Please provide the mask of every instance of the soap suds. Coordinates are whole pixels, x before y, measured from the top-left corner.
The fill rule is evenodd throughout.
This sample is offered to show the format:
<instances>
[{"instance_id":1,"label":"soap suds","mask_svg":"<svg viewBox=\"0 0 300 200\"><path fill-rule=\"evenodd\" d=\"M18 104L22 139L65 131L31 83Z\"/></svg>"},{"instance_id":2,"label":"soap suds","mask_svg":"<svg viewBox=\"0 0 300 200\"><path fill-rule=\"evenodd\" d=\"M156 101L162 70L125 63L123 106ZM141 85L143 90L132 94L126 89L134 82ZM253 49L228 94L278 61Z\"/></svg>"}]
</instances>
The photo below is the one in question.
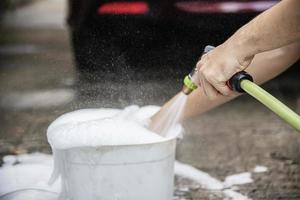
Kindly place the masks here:
<instances>
[{"instance_id":1,"label":"soap suds","mask_svg":"<svg viewBox=\"0 0 300 200\"><path fill-rule=\"evenodd\" d=\"M129 106L123 110L111 109L85 109L76 111L63 115L53 122L49 127L47 133L48 140L53 150L54 149L66 149L76 147L92 147L112 145L122 145L143 144L161 142L170 139L161 136L147 129L145 125L150 117L160 109L156 106L148 106L140 108L137 106ZM178 135L181 129L181 125L176 125L174 128L174 132Z\"/></svg>"},{"instance_id":2,"label":"soap suds","mask_svg":"<svg viewBox=\"0 0 300 200\"><path fill-rule=\"evenodd\" d=\"M253 182L253 179L251 177L251 173L249 172L243 172L245 173L241 173L232 175L226 177L224 183L225 187L230 187L234 185L241 185L251 183Z\"/></svg>"},{"instance_id":3,"label":"soap suds","mask_svg":"<svg viewBox=\"0 0 300 200\"><path fill-rule=\"evenodd\" d=\"M268 168L264 166L258 165L253 169L254 174L255 173L261 173L269 171L268 170Z\"/></svg>"},{"instance_id":4,"label":"soap suds","mask_svg":"<svg viewBox=\"0 0 300 200\"><path fill-rule=\"evenodd\" d=\"M225 196L225 198L223 199L238 200L251 200L248 197L238 192L237 192L230 188L227 188L225 183L213 177L207 173L200 170L190 165L186 164L176 161L175 164L175 174L176 174L183 177L188 178L194 181L199 184L205 189L211 190L212 192L215 191L222 191Z\"/></svg>"},{"instance_id":5,"label":"soap suds","mask_svg":"<svg viewBox=\"0 0 300 200\"><path fill-rule=\"evenodd\" d=\"M32 188L40 190L45 190L53 192L59 193L61 188L60 179L54 184L50 186L47 183L51 174L53 163L53 157L50 155L39 153L31 153L33 154L13 155L8 155L3 157L3 164L0 168L0 196L19 190L29 189Z\"/></svg>"}]
</instances>

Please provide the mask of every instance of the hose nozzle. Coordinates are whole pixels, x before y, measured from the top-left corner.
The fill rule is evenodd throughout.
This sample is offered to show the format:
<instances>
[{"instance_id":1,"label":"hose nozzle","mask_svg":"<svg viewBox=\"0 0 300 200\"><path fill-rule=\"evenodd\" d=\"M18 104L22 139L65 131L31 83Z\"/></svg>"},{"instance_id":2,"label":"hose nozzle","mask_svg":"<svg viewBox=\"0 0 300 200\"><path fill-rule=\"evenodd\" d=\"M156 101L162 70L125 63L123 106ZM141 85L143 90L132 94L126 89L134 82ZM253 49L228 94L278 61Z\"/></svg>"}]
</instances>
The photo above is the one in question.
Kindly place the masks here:
<instances>
[{"instance_id":1,"label":"hose nozzle","mask_svg":"<svg viewBox=\"0 0 300 200\"><path fill-rule=\"evenodd\" d=\"M184 83L182 90L183 93L187 95L188 95L198 87L193 81L191 76L189 75L191 74L187 75L184 79L183 83Z\"/></svg>"},{"instance_id":2,"label":"hose nozzle","mask_svg":"<svg viewBox=\"0 0 300 200\"><path fill-rule=\"evenodd\" d=\"M184 78L182 92L187 95L188 95L198 87L196 83L195 82L195 76L197 73L197 68L195 67L191 73ZM212 45L207 45L204 49L204 50L201 56L202 56L215 48L216 47L210 46Z\"/></svg>"}]
</instances>

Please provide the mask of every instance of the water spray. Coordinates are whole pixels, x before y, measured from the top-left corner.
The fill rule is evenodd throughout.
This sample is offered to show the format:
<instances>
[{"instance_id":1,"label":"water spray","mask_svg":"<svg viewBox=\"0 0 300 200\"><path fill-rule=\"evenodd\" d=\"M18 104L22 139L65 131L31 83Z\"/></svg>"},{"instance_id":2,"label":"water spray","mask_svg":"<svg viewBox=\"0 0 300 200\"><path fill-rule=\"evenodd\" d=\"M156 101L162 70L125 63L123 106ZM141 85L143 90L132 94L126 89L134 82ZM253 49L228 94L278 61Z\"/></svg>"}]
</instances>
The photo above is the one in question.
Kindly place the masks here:
<instances>
[{"instance_id":1,"label":"water spray","mask_svg":"<svg viewBox=\"0 0 300 200\"><path fill-rule=\"evenodd\" d=\"M241 93L247 93L259 101L271 110L287 123L294 128L300 133L300 116L280 101L259 86L254 83L251 75L244 71L242 71L235 74L226 84L234 91ZM185 94L188 95L198 87L194 80L196 80L197 68L195 68L191 73L184 78L184 85L181 91ZM212 46L206 46L203 53L204 54L215 48Z\"/></svg>"}]
</instances>

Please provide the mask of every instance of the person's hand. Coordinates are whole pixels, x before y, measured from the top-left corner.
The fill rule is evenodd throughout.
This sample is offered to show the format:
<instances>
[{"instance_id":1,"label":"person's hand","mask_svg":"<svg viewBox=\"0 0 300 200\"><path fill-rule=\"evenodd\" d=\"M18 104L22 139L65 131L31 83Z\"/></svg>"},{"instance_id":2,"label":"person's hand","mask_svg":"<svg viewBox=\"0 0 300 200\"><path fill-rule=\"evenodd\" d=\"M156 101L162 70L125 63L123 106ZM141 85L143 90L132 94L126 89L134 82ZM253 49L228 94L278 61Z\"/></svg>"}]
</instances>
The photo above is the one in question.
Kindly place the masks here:
<instances>
[{"instance_id":1,"label":"person's hand","mask_svg":"<svg viewBox=\"0 0 300 200\"><path fill-rule=\"evenodd\" d=\"M230 44L224 43L213 50L202 56L201 60L197 63L198 75L199 84L208 98L213 99L219 94L227 96L231 92L229 88L226 83L234 74L247 68L251 62L254 56L242 56L242 51L244 50L231 47L230 48Z\"/></svg>"}]
</instances>

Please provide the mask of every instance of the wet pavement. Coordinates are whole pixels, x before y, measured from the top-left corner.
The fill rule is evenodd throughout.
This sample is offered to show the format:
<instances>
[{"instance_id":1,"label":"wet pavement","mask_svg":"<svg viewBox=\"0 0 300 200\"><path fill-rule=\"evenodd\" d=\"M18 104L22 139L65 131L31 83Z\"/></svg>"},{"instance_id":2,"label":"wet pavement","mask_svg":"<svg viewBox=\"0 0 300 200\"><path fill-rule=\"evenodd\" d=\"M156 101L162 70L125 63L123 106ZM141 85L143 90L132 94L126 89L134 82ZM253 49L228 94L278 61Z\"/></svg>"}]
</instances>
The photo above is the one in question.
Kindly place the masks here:
<instances>
[{"instance_id":1,"label":"wet pavement","mask_svg":"<svg viewBox=\"0 0 300 200\"><path fill-rule=\"evenodd\" d=\"M0 31L0 129L0 157L10 154L19 154L37 151L50 153L50 147L46 139L46 130L51 121L63 113L81 108L114 107L121 108L130 104L145 105L153 104L161 105L178 91L181 85L181 80L177 78L163 79L131 80L123 82L107 80L94 83L79 81L78 76L73 59L68 31L62 24L62 17L52 20L51 15L30 23L34 17L28 14L33 10L42 9L41 4L49 4L52 14L61 10L62 2L57 0L50 3L46 1L36 1L35 6L24 7L19 11L11 13L4 18L4 25ZM253 183L239 185L235 190L253 199L300 199L300 135L288 126L263 106L247 95L196 118L192 119L184 124L186 132L183 139L179 141L177 152L177 159L204 171L222 182L227 175L250 171L257 165L262 165L268 168L267 172L252 175ZM223 192L201 188L199 184L183 177L176 177L175 199L224 199ZM284 88L289 82L277 81L266 87L273 88L272 93L288 104L300 114L300 93L294 92L292 98L276 88ZM39 13L47 13L40 10Z\"/></svg>"}]
</instances>

